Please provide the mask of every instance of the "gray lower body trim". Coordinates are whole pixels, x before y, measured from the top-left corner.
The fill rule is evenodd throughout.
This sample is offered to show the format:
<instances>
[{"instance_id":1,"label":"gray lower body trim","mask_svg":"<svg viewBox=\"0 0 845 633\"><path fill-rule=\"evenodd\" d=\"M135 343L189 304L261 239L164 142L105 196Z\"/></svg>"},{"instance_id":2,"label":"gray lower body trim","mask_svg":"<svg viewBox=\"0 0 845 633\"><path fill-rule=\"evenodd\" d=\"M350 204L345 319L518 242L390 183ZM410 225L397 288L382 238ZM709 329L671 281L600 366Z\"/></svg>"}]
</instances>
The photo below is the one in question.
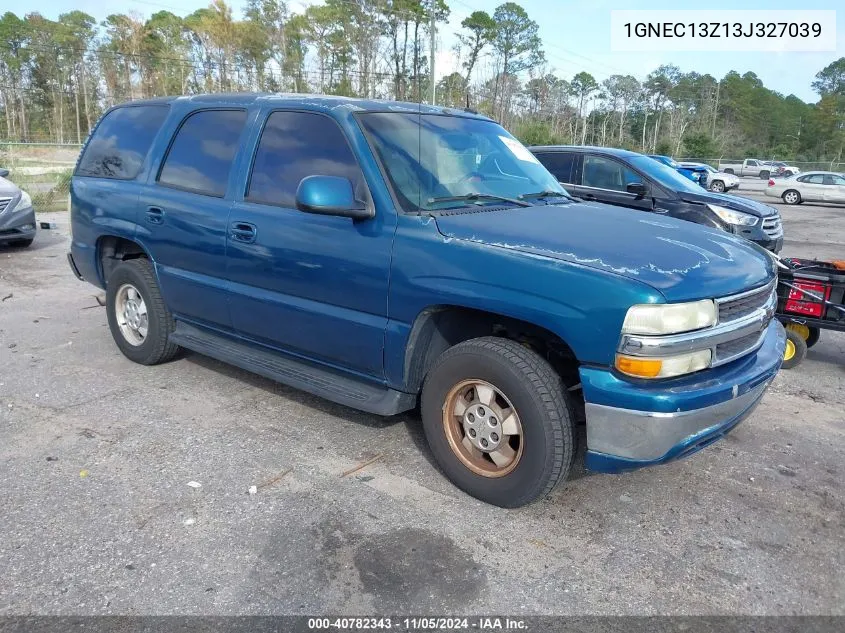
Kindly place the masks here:
<instances>
[{"instance_id":1,"label":"gray lower body trim","mask_svg":"<svg viewBox=\"0 0 845 633\"><path fill-rule=\"evenodd\" d=\"M619 408L590 403L586 403L587 435L588 450L633 460L647 461L659 459L674 447L691 437L735 419L757 405L769 383L768 381L741 395L725 402L694 410L672 413L660 413Z\"/></svg>"}]
</instances>

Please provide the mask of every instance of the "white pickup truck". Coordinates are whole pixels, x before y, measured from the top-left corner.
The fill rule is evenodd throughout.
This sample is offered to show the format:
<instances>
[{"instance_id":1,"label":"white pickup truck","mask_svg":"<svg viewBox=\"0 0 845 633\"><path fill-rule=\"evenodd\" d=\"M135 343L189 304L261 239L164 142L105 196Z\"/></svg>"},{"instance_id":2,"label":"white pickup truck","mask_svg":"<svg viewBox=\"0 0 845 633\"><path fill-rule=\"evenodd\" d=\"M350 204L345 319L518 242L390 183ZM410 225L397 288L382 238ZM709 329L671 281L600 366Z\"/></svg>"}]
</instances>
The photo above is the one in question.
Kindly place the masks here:
<instances>
[{"instance_id":1,"label":"white pickup truck","mask_svg":"<svg viewBox=\"0 0 845 633\"><path fill-rule=\"evenodd\" d=\"M754 176L763 179L767 179L773 174L773 170L772 166L756 159L746 159L741 163L724 163L720 162L718 167L719 171L740 176Z\"/></svg>"}]
</instances>

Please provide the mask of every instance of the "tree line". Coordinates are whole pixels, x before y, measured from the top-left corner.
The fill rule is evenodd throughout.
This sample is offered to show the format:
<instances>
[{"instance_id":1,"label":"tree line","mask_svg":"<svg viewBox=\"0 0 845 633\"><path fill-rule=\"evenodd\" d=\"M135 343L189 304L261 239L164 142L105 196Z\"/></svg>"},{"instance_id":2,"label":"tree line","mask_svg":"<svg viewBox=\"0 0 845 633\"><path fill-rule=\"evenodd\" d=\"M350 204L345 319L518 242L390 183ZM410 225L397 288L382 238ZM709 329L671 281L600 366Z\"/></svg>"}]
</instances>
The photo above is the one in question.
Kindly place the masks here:
<instances>
[{"instance_id":1,"label":"tree line","mask_svg":"<svg viewBox=\"0 0 845 633\"><path fill-rule=\"evenodd\" d=\"M425 102L429 99L431 75L430 30L443 30L451 12L446 0L325 0L300 12L292 11L284 0L249 0L238 19L224 0L217 0L183 18L163 9L150 15L114 13L101 22L78 9L49 20L35 11L20 17L8 11L0 20L0 140L31 142L80 143L104 109L126 100L166 95L226 91L308 92ZM454 39L455 70L436 81L437 105L471 108L496 118L525 142L613 145L648 152L692 157L755 156L800 160L841 160L845 141L845 57L820 70L812 84L820 101L810 104L768 89L754 73L728 72L722 79L664 64L641 79L624 73L598 78L584 70L571 77L560 77L549 64L537 24L518 3L505 2L491 13L475 11L462 21Z\"/></svg>"}]
</instances>

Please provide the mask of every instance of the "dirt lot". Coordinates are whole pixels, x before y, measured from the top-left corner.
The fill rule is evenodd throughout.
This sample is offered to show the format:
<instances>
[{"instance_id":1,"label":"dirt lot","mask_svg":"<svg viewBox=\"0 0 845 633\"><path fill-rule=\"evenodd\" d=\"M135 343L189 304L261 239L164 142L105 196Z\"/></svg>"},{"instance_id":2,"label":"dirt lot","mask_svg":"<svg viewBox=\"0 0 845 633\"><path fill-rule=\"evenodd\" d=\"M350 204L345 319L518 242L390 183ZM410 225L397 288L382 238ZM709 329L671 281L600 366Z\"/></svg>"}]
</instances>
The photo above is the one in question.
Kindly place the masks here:
<instances>
[{"instance_id":1,"label":"dirt lot","mask_svg":"<svg viewBox=\"0 0 845 633\"><path fill-rule=\"evenodd\" d=\"M59 230L41 231L31 250L0 249L0 485L0 614L279 614L283 613L554 614L845 614L845 336L824 333L800 369L781 373L756 413L725 440L680 463L618 476L578 474L546 500L515 512L483 505L457 491L435 469L414 416L381 419L336 406L190 353L159 368L133 365L116 350L92 287L77 281L66 266L67 216L54 213ZM804 207L783 209L788 239L784 254L845 257L845 209ZM342 474L378 454L381 459L347 477Z\"/></svg>"}]
</instances>

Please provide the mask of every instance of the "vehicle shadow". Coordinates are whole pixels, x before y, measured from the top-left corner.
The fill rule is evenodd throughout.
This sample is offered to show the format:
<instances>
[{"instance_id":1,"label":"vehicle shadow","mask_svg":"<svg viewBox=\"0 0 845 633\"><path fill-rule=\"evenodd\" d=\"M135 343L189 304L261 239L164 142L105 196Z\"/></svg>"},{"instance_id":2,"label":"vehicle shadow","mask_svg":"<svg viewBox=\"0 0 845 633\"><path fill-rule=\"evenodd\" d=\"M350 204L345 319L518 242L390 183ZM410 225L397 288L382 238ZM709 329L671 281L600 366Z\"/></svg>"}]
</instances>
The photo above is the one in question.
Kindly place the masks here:
<instances>
[{"instance_id":1,"label":"vehicle shadow","mask_svg":"<svg viewBox=\"0 0 845 633\"><path fill-rule=\"evenodd\" d=\"M433 468L440 470L426 440L421 420L419 406L409 411L389 417L385 417L368 414L282 384L198 353L183 350L178 357L198 366L252 386L272 395L282 397L308 407L320 413L338 417L350 422L367 427L379 429L391 427L399 424L403 425L408 438ZM575 453L572 466L568 480L578 479L592 474L584 468L584 457L586 449L586 426L580 423L575 429Z\"/></svg>"}]
</instances>

